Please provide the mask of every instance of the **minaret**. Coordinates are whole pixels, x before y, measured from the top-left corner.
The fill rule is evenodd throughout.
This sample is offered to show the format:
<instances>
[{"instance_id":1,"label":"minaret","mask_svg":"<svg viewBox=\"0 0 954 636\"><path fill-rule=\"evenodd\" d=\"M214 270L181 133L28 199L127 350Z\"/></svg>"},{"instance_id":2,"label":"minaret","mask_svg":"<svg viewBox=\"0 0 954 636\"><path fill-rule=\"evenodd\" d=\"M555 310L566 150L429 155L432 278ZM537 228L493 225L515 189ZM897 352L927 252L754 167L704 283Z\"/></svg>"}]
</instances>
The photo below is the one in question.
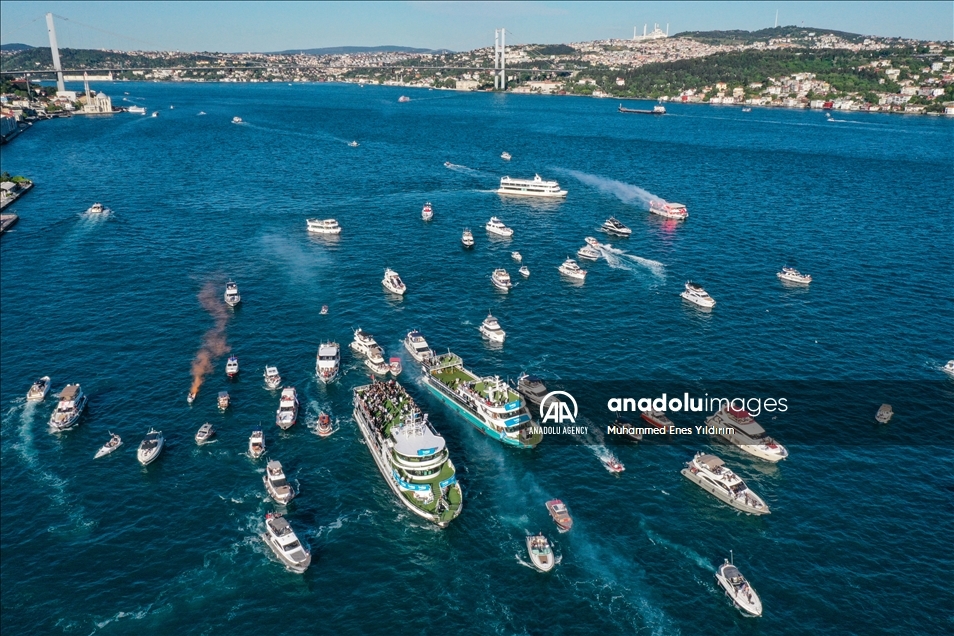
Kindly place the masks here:
<instances>
[{"instance_id":1,"label":"minaret","mask_svg":"<svg viewBox=\"0 0 954 636\"><path fill-rule=\"evenodd\" d=\"M46 19L53 62L57 77L57 91L65 91L65 85L63 72L59 55L52 13L46 13Z\"/></svg>"}]
</instances>

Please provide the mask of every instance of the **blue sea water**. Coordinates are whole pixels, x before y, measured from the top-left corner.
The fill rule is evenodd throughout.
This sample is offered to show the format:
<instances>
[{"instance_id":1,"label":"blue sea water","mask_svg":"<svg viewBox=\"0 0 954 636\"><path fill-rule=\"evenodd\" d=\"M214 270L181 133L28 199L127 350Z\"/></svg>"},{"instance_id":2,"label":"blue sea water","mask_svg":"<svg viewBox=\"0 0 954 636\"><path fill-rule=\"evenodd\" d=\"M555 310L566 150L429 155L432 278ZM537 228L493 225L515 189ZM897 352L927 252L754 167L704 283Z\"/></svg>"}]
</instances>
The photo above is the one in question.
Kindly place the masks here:
<instances>
[{"instance_id":1,"label":"blue sea water","mask_svg":"<svg viewBox=\"0 0 954 636\"><path fill-rule=\"evenodd\" d=\"M722 447L717 450L773 508L766 518L741 515L700 491L678 473L695 448L655 443L612 447L628 470L616 478L602 469L598 437L518 451L487 439L430 396L400 344L408 329L420 328L436 350L454 349L476 371L514 378L523 371L575 384L662 379L694 386L725 380L836 382L902 381L931 390L945 408L954 402L954 386L939 369L954 354L952 122L936 118L839 113L834 123L814 112L671 105L666 117L623 116L605 100L415 91L400 105L398 89L344 85L102 84L117 104L142 103L160 116L77 117L38 124L2 149L2 170L34 178L37 187L14 206L22 221L0 240L0 486L0 614L5 630L55 634L195 633L658 634L950 633L951 448L928 433L952 425L951 408L922 421L899 408L893 427L920 431L905 443L855 445L853 422L758 418L782 443L813 426L832 442L790 446L791 458L775 467ZM313 379L316 345L327 338L346 344L358 326L373 332L388 354L404 357L404 382L447 440L465 493L463 514L443 531L416 519L392 498L351 419L351 388L368 380L361 364L343 350L344 378L326 388ZM270 504L262 486L263 463L245 455L249 430L262 421L270 457L280 459L300 491L287 516L314 551L313 565L303 577L284 571L259 538ZM221 290L228 278L238 282L244 301L225 324L225 337L243 366L239 379L229 383L220 357L193 407L186 406L191 361L214 321L197 300L205 284ZM80 381L91 402L79 428L51 435L46 424L56 399L29 406L22 398L34 378L50 374L56 390ZM715 585L713 571L730 552L764 601L764 617L744 619ZM492 192L501 176L532 177L557 178L570 195L560 204L503 199ZM299 425L284 434L271 424L279 397L260 381L265 364L275 364L304 401ZM590 234L613 244L580 287L561 281L556 268ZM527 530L548 532L563 560L549 575L528 568L522 539ZM135 447L151 425L164 431L168 444L159 461L144 469L135 460ZM690 218L680 224L647 214L643 191L688 205ZM702 283L719 303L711 313L698 311L677 297L687 278ZM542 504L555 496L568 502L577 525L558 535ZM509 333L502 349L484 344L476 328L489 310ZM338 240L307 235L306 217L335 217L345 229ZM385 266L398 270L410 289L402 301L388 297L379 284ZM807 290L781 286L774 275L785 264L815 277ZM605 239L597 227L612 214L634 229L629 239ZM494 214L516 230L512 241L490 240L481 227ZM508 268L518 284L508 295L495 292L488 278L495 266ZM323 440L310 431L321 409L332 413L337 433ZM121 433L126 444L112 456L92 461L110 431ZM192 435L207 420L219 428L218 442L198 448ZM478 246L466 253L458 242L463 227L473 228ZM523 281L509 253L517 249L532 273ZM229 390L234 406L219 414L213 395ZM83 213L96 200L112 210L102 219ZM672 416L682 426L702 424L701 415ZM605 424L598 412L582 410L592 429ZM424 201L434 205L434 222L419 219ZM875 403L858 417L872 430Z\"/></svg>"}]
</instances>

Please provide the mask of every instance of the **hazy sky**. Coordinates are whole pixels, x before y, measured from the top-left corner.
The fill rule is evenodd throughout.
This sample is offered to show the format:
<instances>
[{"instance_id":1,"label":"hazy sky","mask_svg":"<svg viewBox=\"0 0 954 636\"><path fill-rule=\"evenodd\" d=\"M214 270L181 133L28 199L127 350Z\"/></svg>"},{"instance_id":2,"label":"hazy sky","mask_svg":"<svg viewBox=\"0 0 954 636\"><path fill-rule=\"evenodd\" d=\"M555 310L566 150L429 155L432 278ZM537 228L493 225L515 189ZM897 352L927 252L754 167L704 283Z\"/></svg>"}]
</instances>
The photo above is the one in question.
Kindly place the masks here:
<instances>
[{"instance_id":1,"label":"hazy sky","mask_svg":"<svg viewBox=\"0 0 954 636\"><path fill-rule=\"evenodd\" d=\"M507 43L558 43L633 36L633 26L658 23L672 34L687 30L740 29L751 30L773 26L777 10L780 25L801 25L875 35L954 40L954 2L471 2L326 2L37 2L1 1L0 6L0 43L20 42L37 46L48 46L44 14L50 12L67 19L57 19L57 34L60 47L201 51L268 51L350 45L395 45L463 50L492 45L494 28L507 27Z\"/></svg>"}]
</instances>

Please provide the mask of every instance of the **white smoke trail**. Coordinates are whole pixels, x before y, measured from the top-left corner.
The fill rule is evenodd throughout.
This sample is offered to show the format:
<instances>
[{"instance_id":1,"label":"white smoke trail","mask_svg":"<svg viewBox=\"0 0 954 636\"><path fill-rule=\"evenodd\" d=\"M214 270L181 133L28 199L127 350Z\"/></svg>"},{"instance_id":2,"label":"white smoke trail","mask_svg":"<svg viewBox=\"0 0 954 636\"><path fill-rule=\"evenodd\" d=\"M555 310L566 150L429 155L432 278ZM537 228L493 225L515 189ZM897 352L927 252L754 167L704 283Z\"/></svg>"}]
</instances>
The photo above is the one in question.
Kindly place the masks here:
<instances>
[{"instance_id":1,"label":"white smoke trail","mask_svg":"<svg viewBox=\"0 0 954 636\"><path fill-rule=\"evenodd\" d=\"M667 203L663 198L636 186L607 178L572 170L565 170L566 173L585 184L590 185L605 193L614 195L622 202L628 204L637 204L649 210L650 202Z\"/></svg>"}]
</instances>

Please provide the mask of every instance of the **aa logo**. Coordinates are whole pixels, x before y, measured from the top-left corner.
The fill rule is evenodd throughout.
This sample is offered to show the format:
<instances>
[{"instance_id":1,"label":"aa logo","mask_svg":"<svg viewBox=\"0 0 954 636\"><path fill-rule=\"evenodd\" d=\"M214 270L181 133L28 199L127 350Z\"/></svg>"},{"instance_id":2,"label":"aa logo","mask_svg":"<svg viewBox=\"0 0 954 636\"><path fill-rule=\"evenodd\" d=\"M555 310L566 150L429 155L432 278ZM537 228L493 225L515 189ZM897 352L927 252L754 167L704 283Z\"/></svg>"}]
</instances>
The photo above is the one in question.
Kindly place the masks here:
<instances>
[{"instance_id":1,"label":"aa logo","mask_svg":"<svg viewBox=\"0 0 954 636\"><path fill-rule=\"evenodd\" d=\"M539 407L541 423L553 422L557 424L570 423L574 423L578 413L577 403L574 397L565 391L552 391L545 396L541 402ZM556 396L564 396L569 399L570 404L560 399ZM572 403L572 412L569 410Z\"/></svg>"}]
</instances>

